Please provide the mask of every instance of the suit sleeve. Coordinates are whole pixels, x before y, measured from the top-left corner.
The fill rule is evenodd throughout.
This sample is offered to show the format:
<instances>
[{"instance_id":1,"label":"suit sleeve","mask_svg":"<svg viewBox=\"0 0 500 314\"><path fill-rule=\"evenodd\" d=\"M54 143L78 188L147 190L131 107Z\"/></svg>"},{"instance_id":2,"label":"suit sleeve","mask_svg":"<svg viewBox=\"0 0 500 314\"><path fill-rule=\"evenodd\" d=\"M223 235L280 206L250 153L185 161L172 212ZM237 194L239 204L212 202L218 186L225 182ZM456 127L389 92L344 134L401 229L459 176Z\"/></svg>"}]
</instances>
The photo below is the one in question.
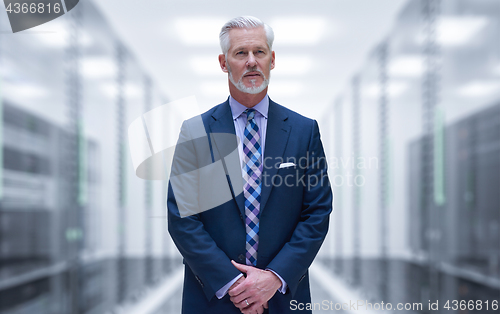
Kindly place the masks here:
<instances>
[{"instance_id":1,"label":"suit sleeve","mask_svg":"<svg viewBox=\"0 0 500 314\"><path fill-rule=\"evenodd\" d=\"M198 181L196 169L198 169L196 140L192 140L186 122L184 122L180 132L178 144L175 150L167 196L168 230L175 244L183 257L185 262L195 275L209 301L219 289L241 273L233 266L228 257L217 245L205 229L197 210L198 202ZM187 216L185 212L193 214Z\"/></svg>"},{"instance_id":2,"label":"suit sleeve","mask_svg":"<svg viewBox=\"0 0 500 314\"><path fill-rule=\"evenodd\" d=\"M322 144L320 139L319 128L317 122L313 121L311 136L309 144L307 166L305 170L305 182L300 219L290 239L268 265L267 267L273 270L281 276L286 282L293 297L299 284L318 252L324 240L328 230L329 216L332 210L332 204L333 196L327 173L327 164Z\"/></svg>"}]
</instances>

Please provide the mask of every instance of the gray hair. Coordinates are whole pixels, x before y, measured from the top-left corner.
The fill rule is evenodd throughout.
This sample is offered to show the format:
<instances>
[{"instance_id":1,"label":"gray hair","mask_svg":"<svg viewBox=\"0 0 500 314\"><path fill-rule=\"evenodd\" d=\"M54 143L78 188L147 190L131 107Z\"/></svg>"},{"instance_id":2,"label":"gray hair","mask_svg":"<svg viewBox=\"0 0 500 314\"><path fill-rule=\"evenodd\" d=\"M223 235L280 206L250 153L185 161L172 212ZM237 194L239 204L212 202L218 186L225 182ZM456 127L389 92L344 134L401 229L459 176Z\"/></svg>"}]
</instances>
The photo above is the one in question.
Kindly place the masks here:
<instances>
[{"instance_id":1,"label":"gray hair","mask_svg":"<svg viewBox=\"0 0 500 314\"><path fill-rule=\"evenodd\" d=\"M232 19L227 22L222 28L219 36L220 44L223 54L227 56L230 47L229 32L231 29L238 28L243 29L248 29L262 27L264 28L266 34L267 42L269 49L272 50L272 46L274 39L274 33L271 27L263 22L259 19L255 17L249 16L241 16Z\"/></svg>"}]
</instances>

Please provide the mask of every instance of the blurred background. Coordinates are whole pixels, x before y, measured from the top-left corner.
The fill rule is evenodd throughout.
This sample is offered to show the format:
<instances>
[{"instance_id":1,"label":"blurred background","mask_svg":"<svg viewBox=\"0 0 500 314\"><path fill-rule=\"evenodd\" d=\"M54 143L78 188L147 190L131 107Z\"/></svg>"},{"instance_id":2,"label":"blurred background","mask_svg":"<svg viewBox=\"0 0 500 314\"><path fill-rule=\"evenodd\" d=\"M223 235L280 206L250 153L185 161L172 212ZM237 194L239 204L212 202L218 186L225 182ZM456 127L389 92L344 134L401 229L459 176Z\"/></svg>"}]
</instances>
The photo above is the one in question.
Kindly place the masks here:
<instances>
[{"instance_id":1,"label":"blurred background","mask_svg":"<svg viewBox=\"0 0 500 314\"><path fill-rule=\"evenodd\" d=\"M268 1L175 1L87 0L57 19L23 32L12 34L6 11L0 9L0 165L0 280L0 313L181 313L182 261L166 230L165 203L165 181L144 181L136 177L130 156L127 130L130 123L147 111L183 97L195 95L200 108L168 108L168 137L175 141L181 121L224 101L228 97L227 76L221 72L217 59L219 53L218 34L224 22L238 15L255 15L275 29L276 68L272 72L269 95L274 101L319 121L335 198L328 236L310 270L313 302L332 301L339 304L357 301L411 304L405 312L499 313L492 302L500 299L500 0L378 0ZM452 301L474 302L475 306L453 309ZM428 302L439 302L440 311L429 311ZM450 310L442 308L449 299Z\"/></svg>"}]
</instances>

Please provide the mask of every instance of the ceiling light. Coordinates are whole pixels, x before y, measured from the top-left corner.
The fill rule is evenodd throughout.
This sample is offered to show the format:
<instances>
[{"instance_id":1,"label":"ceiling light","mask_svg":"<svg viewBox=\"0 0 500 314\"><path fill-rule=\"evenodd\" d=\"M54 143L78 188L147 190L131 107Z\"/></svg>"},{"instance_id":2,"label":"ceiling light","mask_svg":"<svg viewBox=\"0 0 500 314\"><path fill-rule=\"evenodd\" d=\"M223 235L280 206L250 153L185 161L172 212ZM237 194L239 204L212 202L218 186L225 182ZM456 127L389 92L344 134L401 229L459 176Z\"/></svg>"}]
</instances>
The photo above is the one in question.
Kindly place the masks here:
<instances>
[{"instance_id":1,"label":"ceiling light","mask_svg":"<svg viewBox=\"0 0 500 314\"><path fill-rule=\"evenodd\" d=\"M142 95L142 90L140 86L136 84L131 83L127 83L124 88L123 91L125 97L128 98L136 98ZM101 89L108 97L112 98L117 96L118 94L118 88L116 83L107 83L101 85Z\"/></svg>"},{"instance_id":2,"label":"ceiling light","mask_svg":"<svg viewBox=\"0 0 500 314\"><path fill-rule=\"evenodd\" d=\"M417 77L422 75L424 71L424 64L422 58L418 56L414 55L409 55L407 56L403 56L396 59L390 63L388 70L390 76L409 77Z\"/></svg>"},{"instance_id":3,"label":"ceiling light","mask_svg":"<svg viewBox=\"0 0 500 314\"><path fill-rule=\"evenodd\" d=\"M69 37L68 34L68 24L61 19L57 19L48 23L45 23L37 27L36 31L33 32L34 37L43 44L49 47L60 48L67 46Z\"/></svg>"},{"instance_id":4,"label":"ceiling light","mask_svg":"<svg viewBox=\"0 0 500 314\"><path fill-rule=\"evenodd\" d=\"M301 75L306 73L311 70L313 62L312 63L312 58L304 56L283 56L285 57L280 57L276 59L276 67L272 71L272 75L291 75L289 74Z\"/></svg>"},{"instance_id":5,"label":"ceiling light","mask_svg":"<svg viewBox=\"0 0 500 314\"><path fill-rule=\"evenodd\" d=\"M213 18L183 18L175 20L174 27L176 33L182 42L188 45L206 45L219 46L219 34L223 25L225 24L225 20Z\"/></svg>"},{"instance_id":6,"label":"ceiling light","mask_svg":"<svg viewBox=\"0 0 500 314\"><path fill-rule=\"evenodd\" d=\"M137 98L141 96L142 96L143 89L142 89L140 85L132 83L128 83L126 84L125 85L124 92L126 96L126 97L133 98Z\"/></svg>"},{"instance_id":7,"label":"ceiling light","mask_svg":"<svg viewBox=\"0 0 500 314\"><path fill-rule=\"evenodd\" d=\"M471 40L487 23L487 19L483 17L444 17L438 21L438 39L441 44L449 46L456 46L465 44Z\"/></svg>"},{"instance_id":8,"label":"ceiling light","mask_svg":"<svg viewBox=\"0 0 500 314\"><path fill-rule=\"evenodd\" d=\"M106 83L108 84L102 84L100 88L101 90L107 97L112 98L116 97L118 94L118 89L116 85L117 84L110 83Z\"/></svg>"},{"instance_id":9,"label":"ceiling light","mask_svg":"<svg viewBox=\"0 0 500 314\"><path fill-rule=\"evenodd\" d=\"M312 18L302 17L292 18L294 17L289 17L285 18L275 18L270 25L272 27L275 34L275 42L279 44L287 44L310 45L319 43L325 33L325 30L327 26L327 22L324 18L316 17Z\"/></svg>"},{"instance_id":10,"label":"ceiling light","mask_svg":"<svg viewBox=\"0 0 500 314\"><path fill-rule=\"evenodd\" d=\"M116 77L117 72L117 68L116 64L112 59L104 57L95 57L91 58L84 58L81 63L81 71L82 75L89 79L104 78L112 78Z\"/></svg>"},{"instance_id":11,"label":"ceiling light","mask_svg":"<svg viewBox=\"0 0 500 314\"><path fill-rule=\"evenodd\" d=\"M500 91L500 81L474 81L465 85L458 89L458 93L462 96L475 97L487 96L496 92Z\"/></svg>"},{"instance_id":12,"label":"ceiling light","mask_svg":"<svg viewBox=\"0 0 500 314\"><path fill-rule=\"evenodd\" d=\"M274 98L295 97L301 94L304 90L304 86L302 83L295 81L291 81L293 82L274 82L270 83L269 88L269 94Z\"/></svg>"},{"instance_id":13,"label":"ceiling light","mask_svg":"<svg viewBox=\"0 0 500 314\"><path fill-rule=\"evenodd\" d=\"M48 32L44 33L36 34L35 38L39 41L44 45L48 47L59 48L63 48L67 46L68 44L68 37L69 37L66 31L58 32L53 31L55 32Z\"/></svg>"},{"instance_id":14,"label":"ceiling light","mask_svg":"<svg viewBox=\"0 0 500 314\"><path fill-rule=\"evenodd\" d=\"M227 98L229 95L228 82L224 80L220 80L222 81L206 81L201 83L200 87L201 91L205 96L210 97Z\"/></svg>"},{"instance_id":15,"label":"ceiling light","mask_svg":"<svg viewBox=\"0 0 500 314\"><path fill-rule=\"evenodd\" d=\"M392 82L388 84L388 88L387 93L389 97L394 98L398 97L403 93L406 91L407 87L408 87L406 83L402 82ZM363 90L363 96L370 98L376 98L380 97L381 92L380 88L380 84L376 83L372 83L374 84L367 85Z\"/></svg>"},{"instance_id":16,"label":"ceiling light","mask_svg":"<svg viewBox=\"0 0 500 314\"><path fill-rule=\"evenodd\" d=\"M193 70L199 75L220 75L225 73L221 69L220 65L218 61L217 56L210 57L195 57L191 58L189 62Z\"/></svg>"},{"instance_id":17,"label":"ceiling light","mask_svg":"<svg viewBox=\"0 0 500 314\"><path fill-rule=\"evenodd\" d=\"M19 100L20 99L40 99L45 97L49 95L48 91L47 89L35 84L26 82L13 83L11 82L5 81L2 89L3 93L6 98Z\"/></svg>"},{"instance_id":18,"label":"ceiling light","mask_svg":"<svg viewBox=\"0 0 500 314\"><path fill-rule=\"evenodd\" d=\"M42 25L38 26L36 31L32 31L32 35L39 41L43 44L48 47L57 48L63 48L69 45L70 36L69 25L60 19L58 19ZM83 47L87 47L92 44L92 39L90 35L85 31L81 29L77 31L78 35L79 44L83 46Z\"/></svg>"},{"instance_id":19,"label":"ceiling light","mask_svg":"<svg viewBox=\"0 0 500 314\"><path fill-rule=\"evenodd\" d=\"M488 22L487 18L476 16L463 16L459 17L455 16L444 16L438 20L437 27L437 41L442 45L451 47L464 45L471 41L477 34ZM423 31L418 34L418 43L424 44L426 35Z\"/></svg>"}]
</instances>

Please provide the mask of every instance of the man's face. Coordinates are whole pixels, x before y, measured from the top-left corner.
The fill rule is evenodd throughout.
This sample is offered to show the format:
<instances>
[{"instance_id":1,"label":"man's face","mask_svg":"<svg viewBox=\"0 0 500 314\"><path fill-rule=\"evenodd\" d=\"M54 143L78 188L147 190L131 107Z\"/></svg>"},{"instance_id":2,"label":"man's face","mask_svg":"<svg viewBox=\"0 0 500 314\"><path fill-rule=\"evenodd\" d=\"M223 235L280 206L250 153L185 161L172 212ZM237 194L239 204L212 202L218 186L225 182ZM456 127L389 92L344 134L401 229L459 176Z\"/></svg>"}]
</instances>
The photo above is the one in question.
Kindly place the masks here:
<instances>
[{"instance_id":1,"label":"man's face","mask_svg":"<svg viewBox=\"0 0 500 314\"><path fill-rule=\"evenodd\" d=\"M229 32L230 48L227 54L227 59L223 54L219 58L223 72L228 72L231 83L237 87L240 91L248 93L258 93L265 89L269 82L270 70L274 68L274 52L270 51L268 46L264 28L263 27L248 29L233 29Z\"/></svg>"}]
</instances>

